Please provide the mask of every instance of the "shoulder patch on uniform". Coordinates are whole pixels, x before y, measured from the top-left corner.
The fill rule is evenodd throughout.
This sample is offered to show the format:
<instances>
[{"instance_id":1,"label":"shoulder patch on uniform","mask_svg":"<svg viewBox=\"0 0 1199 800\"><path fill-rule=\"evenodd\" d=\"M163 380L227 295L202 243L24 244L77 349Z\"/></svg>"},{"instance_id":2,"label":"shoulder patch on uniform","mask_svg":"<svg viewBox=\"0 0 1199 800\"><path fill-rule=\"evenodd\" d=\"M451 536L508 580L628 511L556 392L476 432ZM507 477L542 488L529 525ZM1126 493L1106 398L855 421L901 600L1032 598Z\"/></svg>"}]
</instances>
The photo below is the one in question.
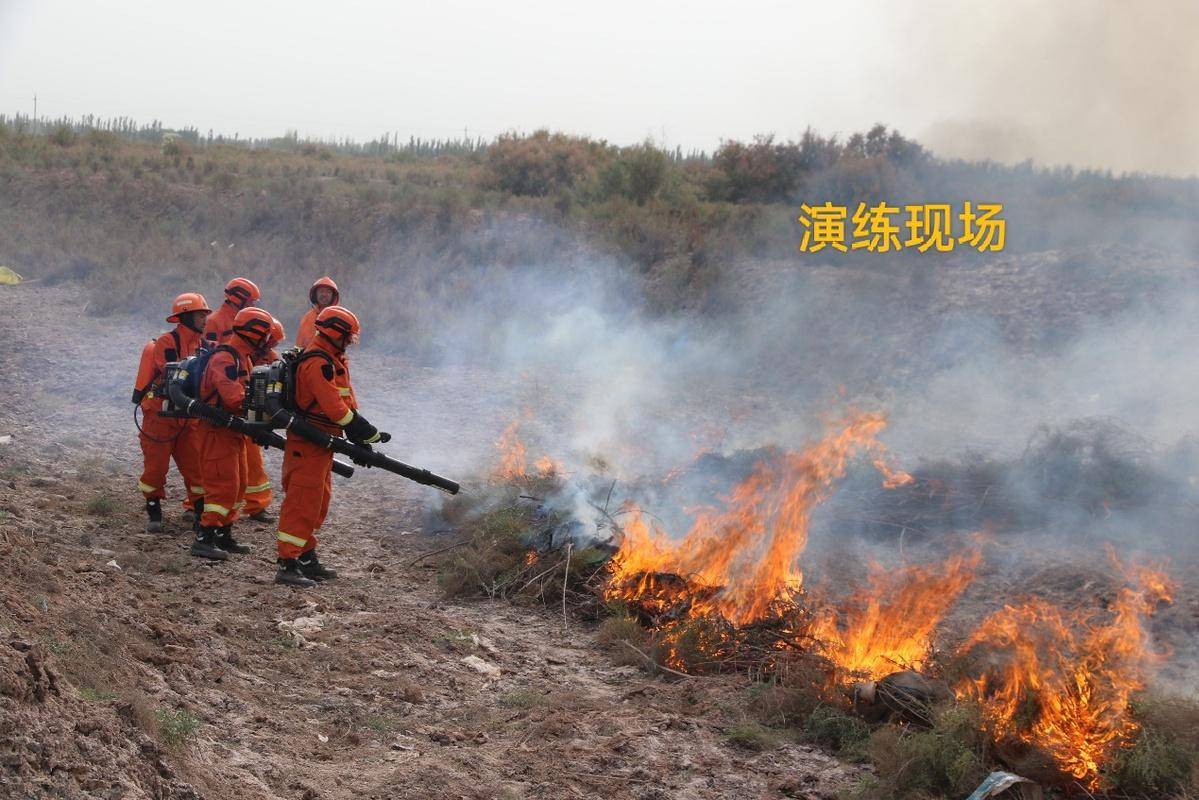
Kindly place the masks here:
<instances>
[{"instance_id":1,"label":"shoulder patch on uniform","mask_svg":"<svg viewBox=\"0 0 1199 800\"><path fill-rule=\"evenodd\" d=\"M236 365L232 364L225 367L225 373L228 379L233 380L237 380L238 376L238 370Z\"/></svg>"},{"instance_id":2,"label":"shoulder patch on uniform","mask_svg":"<svg viewBox=\"0 0 1199 800\"><path fill-rule=\"evenodd\" d=\"M334 376L334 370L332 366L328 364L322 364L321 369L323 377L327 380L333 380Z\"/></svg>"}]
</instances>

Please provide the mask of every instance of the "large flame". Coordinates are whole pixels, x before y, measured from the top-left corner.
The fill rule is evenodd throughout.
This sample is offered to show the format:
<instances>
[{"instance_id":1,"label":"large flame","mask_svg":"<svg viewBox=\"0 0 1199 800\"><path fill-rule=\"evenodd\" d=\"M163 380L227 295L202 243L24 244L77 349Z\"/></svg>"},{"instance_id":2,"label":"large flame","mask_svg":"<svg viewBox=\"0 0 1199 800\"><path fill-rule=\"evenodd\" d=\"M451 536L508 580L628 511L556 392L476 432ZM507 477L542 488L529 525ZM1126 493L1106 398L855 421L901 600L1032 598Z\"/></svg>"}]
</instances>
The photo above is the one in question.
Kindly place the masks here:
<instances>
[{"instance_id":1,"label":"large flame","mask_svg":"<svg viewBox=\"0 0 1199 800\"><path fill-rule=\"evenodd\" d=\"M1173 586L1162 571L1139 565L1124 567L1109 550L1109 556L1131 585L1122 587L1106 609L1065 609L1038 597L990 615L963 646L963 652L978 651L988 658L980 677L963 680L955 689L959 697L978 701L995 736L1012 736L1045 752L1061 769L1093 789L1099 782L1099 770L1118 748L1130 742L1138 728L1128 709L1131 696L1144 687L1149 668L1163 656L1153 650L1145 620L1163 602L1169 601Z\"/></svg>"},{"instance_id":2,"label":"large flame","mask_svg":"<svg viewBox=\"0 0 1199 800\"><path fill-rule=\"evenodd\" d=\"M899 669L921 669L930 652L934 630L959 595L972 580L981 560L981 551L976 549L969 553L953 555L943 563L888 569L872 563L868 584L849 598L840 616L834 608L825 608L813 618L810 633L823 654L836 664L844 678L879 679Z\"/></svg>"},{"instance_id":3,"label":"large flame","mask_svg":"<svg viewBox=\"0 0 1199 800\"><path fill-rule=\"evenodd\" d=\"M620 549L615 558L608 596L641 601L651 599L666 606L686 592L691 615L716 614L735 625L744 625L768 616L778 602L792 599L802 586L803 576L797 561L806 546L811 509L825 498L833 483L844 475L850 458L862 451L872 451L880 459L884 451L876 436L887 425L883 414L858 412L804 451L783 453L758 463L748 477L732 489L723 508L701 509L684 539L672 541L634 509L629 517Z\"/></svg>"}]
</instances>

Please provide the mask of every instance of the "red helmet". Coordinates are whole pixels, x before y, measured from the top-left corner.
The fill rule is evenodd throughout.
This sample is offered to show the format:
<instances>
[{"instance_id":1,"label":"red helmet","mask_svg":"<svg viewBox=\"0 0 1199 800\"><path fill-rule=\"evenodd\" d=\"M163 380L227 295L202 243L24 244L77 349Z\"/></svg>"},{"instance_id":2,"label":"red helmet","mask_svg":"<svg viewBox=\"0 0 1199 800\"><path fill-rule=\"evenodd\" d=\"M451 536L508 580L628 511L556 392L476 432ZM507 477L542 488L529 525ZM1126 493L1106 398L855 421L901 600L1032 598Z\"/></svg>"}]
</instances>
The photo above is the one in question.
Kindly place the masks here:
<instances>
[{"instance_id":1,"label":"red helmet","mask_svg":"<svg viewBox=\"0 0 1199 800\"><path fill-rule=\"evenodd\" d=\"M263 346L267 341L271 331L273 317L267 312L257 307L249 307L240 309L234 318L231 330L257 346Z\"/></svg>"},{"instance_id":2,"label":"red helmet","mask_svg":"<svg viewBox=\"0 0 1199 800\"><path fill-rule=\"evenodd\" d=\"M251 281L245 278L239 277L227 282L224 291L225 295L232 300L241 308L247 307L258 301L261 296L259 288Z\"/></svg>"},{"instance_id":3,"label":"red helmet","mask_svg":"<svg viewBox=\"0 0 1199 800\"><path fill-rule=\"evenodd\" d=\"M271 329L268 338L268 342L272 347L285 339L285 331L281 321L272 316Z\"/></svg>"},{"instance_id":4,"label":"red helmet","mask_svg":"<svg viewBox=\"0 0 1199 800\"><path fill-rule=\"evenodd\" d=\"M315 281L310 289L309 296L311 305L317 306L316 293L319 288L327 288L331 290L333 294L332 301L329 305L337 305L340 297L338 287L330 276L324 276Z\"/></svg>"},{"instance_id":5,"label":"red helmet","mask_svg":"<svg viewBox=\"0 0 1199 800\"><path fill-rule=\"evenodd\" d=\"M341 343L343 347L348 344L355 342L360 332L360 324L357 316L344 307L333 305L323 309L318 313L315 323L317 330L336 343Z\"/></svg>"},{"instance_id":6,"label":"red helmet","mask_svg":"<svg viewBox=\"0 0 1199 800\"><path fill-rule=\"evenodd\" d=\"M212 311L208 306L205 299L200 293L186 292L177 296L173 302L170 316L166 317L167 322L176 323L180 322L179 315L183 313L199 311L204 312Z\"/></svg>"}]
</instances>

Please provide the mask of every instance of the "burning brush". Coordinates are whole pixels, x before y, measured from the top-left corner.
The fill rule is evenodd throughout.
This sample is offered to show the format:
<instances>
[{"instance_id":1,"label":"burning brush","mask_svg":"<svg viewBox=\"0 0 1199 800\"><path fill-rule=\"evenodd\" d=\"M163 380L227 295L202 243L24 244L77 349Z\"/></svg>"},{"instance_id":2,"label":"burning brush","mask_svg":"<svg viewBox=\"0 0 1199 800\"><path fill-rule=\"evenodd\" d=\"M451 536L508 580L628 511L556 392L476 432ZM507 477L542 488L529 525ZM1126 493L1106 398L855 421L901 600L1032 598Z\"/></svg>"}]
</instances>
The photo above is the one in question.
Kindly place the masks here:
<instances>
[{"instance_id":1,"label":"burning brush","mask_svg":"<svg viewBox=\"0 0 1199 800\"><path fill-rule=\"evenodd\" d=\"M987 735L1008 765L1025 763L1028 753L1040 754L1057 772L1092 790L1118 751L1134 740L1138 730L1129 702L1145 686L1149 669L1162 657L1151 646L1145 621L1174 589L1162 570L1110 560L1125 582L1105 608L1069 610L1037 598L995 612L966 637L950 664L959 676L947 684L933 654L934 637L944 617L973 580L983 558L977 542L937 563L887 568L872 563L866 583L841 597L805 586L801 563L813 510L826 499L857 457L868 456L890 488L911 486L914 478L890 467L878 435L887 423L881 414L854 413L802 451L763 450L751 470L717 503L693 511L693 524L680 540L668 536L657 518L630 499L611 510L612 482L567 480L559 466L546 457L531 469L514 424L500 438L501 464L492 477L509 492L489 517L506 525L504 558L480 549L473 566L488 594L537 596L544 603L560 599L565 617L568 603L595 619L619 607L621 631L634 627L640 656L679 673L736 671L758 676L784 676L790 668L823 675L821 698L872 721L895 720L919 727L934 726L938 710L956 702L978 709L977 735Z\"/></svg>"}]
</instances>

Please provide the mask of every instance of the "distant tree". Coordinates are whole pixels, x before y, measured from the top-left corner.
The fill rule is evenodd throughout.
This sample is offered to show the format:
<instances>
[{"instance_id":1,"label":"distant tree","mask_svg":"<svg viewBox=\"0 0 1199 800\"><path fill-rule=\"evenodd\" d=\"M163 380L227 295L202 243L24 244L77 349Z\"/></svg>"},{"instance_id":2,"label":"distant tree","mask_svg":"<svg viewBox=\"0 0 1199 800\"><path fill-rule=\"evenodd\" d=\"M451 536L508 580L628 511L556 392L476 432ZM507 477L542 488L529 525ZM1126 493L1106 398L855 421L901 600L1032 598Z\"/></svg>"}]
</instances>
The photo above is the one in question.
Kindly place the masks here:
<instances>
[{"instance_id":1,"label":"distant tree","mask_svg":"<svg viewBox=\"0 0 1199 800\"><path fill-rule=\"evenodd\" d=\"M486 164L496 188L518 195L531 196L545 196L560 190L572 188L593 165L593 151L599 146L589 140L540 130L528 136L513 134L501 135L487 150Z\"/></svg>"}]
</instances>

